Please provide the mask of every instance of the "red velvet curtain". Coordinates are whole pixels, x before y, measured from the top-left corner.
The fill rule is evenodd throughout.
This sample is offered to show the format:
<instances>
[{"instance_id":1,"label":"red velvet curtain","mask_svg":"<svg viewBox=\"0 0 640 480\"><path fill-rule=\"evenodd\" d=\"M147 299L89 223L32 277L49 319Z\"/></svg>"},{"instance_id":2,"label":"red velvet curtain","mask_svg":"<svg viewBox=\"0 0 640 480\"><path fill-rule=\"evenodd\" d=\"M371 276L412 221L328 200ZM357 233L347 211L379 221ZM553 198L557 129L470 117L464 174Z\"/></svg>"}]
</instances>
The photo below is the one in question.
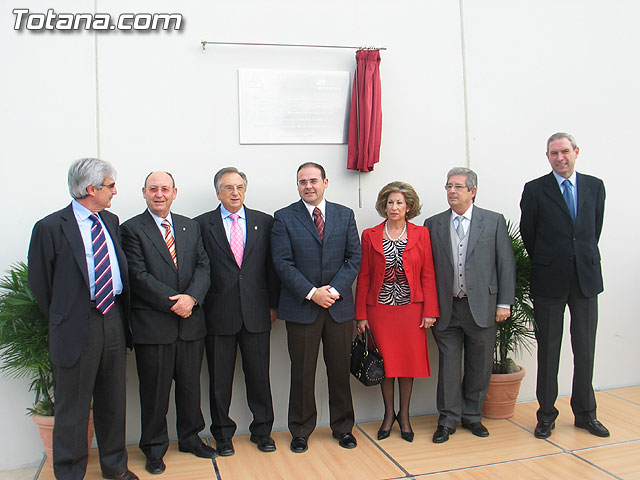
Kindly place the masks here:
<instances>
[{"instance_id":1,"label":"red velvet curtain","mask_svg":"<svg viewBox=\"0 0 640 480\"><path fill-rule=\"evenodd\" d=\"M379 50L358 50L356 54L356 70L354 78L351 105L348 146L348 156L347 169L369 172L373 171L375 163L379 162L379 157L381 138L382 116L381 105L381 86L379 70L380 58Z\"/></svg>"}]
</instances>

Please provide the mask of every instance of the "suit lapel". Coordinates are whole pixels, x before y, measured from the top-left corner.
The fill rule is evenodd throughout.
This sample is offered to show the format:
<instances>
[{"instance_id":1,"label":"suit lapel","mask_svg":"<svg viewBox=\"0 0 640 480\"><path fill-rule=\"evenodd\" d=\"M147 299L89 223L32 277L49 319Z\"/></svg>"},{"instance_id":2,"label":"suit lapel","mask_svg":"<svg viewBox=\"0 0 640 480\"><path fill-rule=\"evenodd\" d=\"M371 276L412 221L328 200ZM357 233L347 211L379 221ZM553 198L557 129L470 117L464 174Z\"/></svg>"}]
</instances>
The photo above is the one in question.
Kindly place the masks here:
<instances>
[{"instance_id":1,"label":"suit lapel","mask_svg":"<svg viewBox=\"0 0 640 480\"><path fill-rule=\"evenodd\" d=\"M568 216L569 220L573 221L567 205L561 192L555 177L553 173L549 173L544 182L545 194L558 205L563 212ZM579 195L579 200L585 196Z\"/></svg>"},{"instance_id":2,"label":"suit lapel","mask_svg":"<svg viewBox=\"0 0 640 480\"><path fill-rule=\"evenodd\" d=\"M449 209L438 216L436 220L436 235L438 239L441 243L443 248L447 255L446 255L450 262L453 268L454 263L451 243L450 222L451 214L451 210Z\"/></svg>"},{"instance_id":3,"label":"suit lapel","mask_svg":"<svg viewBox=\"0 0 640 480\"><path fill-rule=\"evenodd\" d=\"M152 243L156 248L165 262L175 269L176 268L163 237L155 221L147 209L145 211L141 218L144 234L149 238ZM176 251L178 255L178 262L180 260L178 239L176 237L176 232L177 228L174 218L174 229L173 227L174 238L176 242Z\"/></svg>"},{"instance_id":4,"label":"suit lapel","mask_svg":"<svg viewBox=\"0 0 640 480\"><path fill-rule=\"evenodd\" d=\"M172 214L173 228L174 237L176 244L176 248L177 260L179 267L181 259L186 259L186 246L189 242L186 241L186 237L191 234L187 229L187 225L185 224L180 216ZM165 243L165 247L167 251L168 250ZM173 265L173 260L171 262Z\"/></svg>"},{"instance_id":5,"label":"suit lapel","mask_svg":"<svg viewBox=\"0 0 640 480\"><path fill-rule=\"evenodd\" d=\"M249 253L254 246L257 240L258 232L260 227L255 220L254 212L245 206L246 224L246 239L244 251L243 262L244 264L244 258L246 258Z\"/></svg>"},{"instance_id":6,"label":"suit lapel","mask_svg":"<svg viewBox=\"0 0 640 480\"><path fill-rule=\"evenodd\" d=\"M484 215L481 209L474 206L472 213L472 217L470 226L468 234L469 236L468 240L467 253L466 258L470 257L480 237L485 226L485 222Z\"/></svg>"},{"instance_id":7,"label":"suit lapel","mask_svg":"<svg viewBox=\"0 0 640 480\"><path fill-rule=\"evenodd\" d=\"M321 245L321 242L317 229L305 205L301 199L296 205L295 210L295 215L298 220L311 234ZM332 221L330 218L330 212L334 209L329 207L329 202L326 203L325 220L325 237L327 234L327 228L335 222L335 217ZM327 223L327 218L329 218L329 223Z\"/></svg>"},{"instance_id":8,"label":"suit lapel","mask_svg":"<svg viewBox=\"0 0 640 480\"><path fill-rule=\"evenodd\" d=\"M71 204L66 208L64 209L61 216L62 222L61 227L66 238L71 246L76 262L77 262L87 286L89 286L88 272L87 269L86 253L81 233L74 214L72 205Z\"/></svg>"},{"instance_id":9,"label":"suit lapel","mask_svg":"<svg viewBox=\"0 0 640 480\"><path fill-rule=\"evenodd\" d=\"M584 207L586 200L591 197L592 193L589 183L585 181L585 177L578 173L576 175L576 185L577 201L576 224L578 223L578 219L580 218L580 214Z\"/></svg>"},{"instance_id":10,"label":"suit lapel","mask_svg":"<svg viewBox=\"0 0 640 480\"><path fill-rule=\"evenodd\" d=\"M237 264L234 257L228 240L226 234L221 215L220 206L213 211L210 220L208 231L218 245L221 251L224 252L224 255L237 266Z\"/></svg>"}]
</instances>

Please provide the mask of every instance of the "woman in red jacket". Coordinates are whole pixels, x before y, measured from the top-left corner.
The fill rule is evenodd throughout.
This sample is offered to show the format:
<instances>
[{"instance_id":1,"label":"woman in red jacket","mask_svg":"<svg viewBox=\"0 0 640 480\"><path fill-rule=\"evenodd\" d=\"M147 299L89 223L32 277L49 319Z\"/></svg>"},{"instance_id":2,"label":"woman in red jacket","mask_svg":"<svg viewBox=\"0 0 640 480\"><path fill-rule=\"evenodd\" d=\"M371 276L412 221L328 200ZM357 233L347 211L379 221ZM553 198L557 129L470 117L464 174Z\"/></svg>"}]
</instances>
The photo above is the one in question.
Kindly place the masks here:
<instances>
[{"instance_id":1,"label":"woman in red jacket","mask_svg":"<svg viewBox=\"0 0 640 480\"><path fill-rule=\"evenodd\" d=\"M396 419L400 426L402 439L411 442L414 436L409 419L409 409L414 377L430 377L430 370L425 329L431 327L439 315L433 261L429 231L426 227L414 225L408 221L420 214L420 200L412 185L396 181L385 186L378 194L376 209L386 220L375 227L364 230L362 234L362 257L356 292L356 318L359 332L364 332L366 326L370 327L385 363L385 380L380 384L385 408L385 415L377 436L379 440L387 438ZM394 378L398 378L400 394L400 408L396 416L394 405Z\"/></svg>"}]
</instances>

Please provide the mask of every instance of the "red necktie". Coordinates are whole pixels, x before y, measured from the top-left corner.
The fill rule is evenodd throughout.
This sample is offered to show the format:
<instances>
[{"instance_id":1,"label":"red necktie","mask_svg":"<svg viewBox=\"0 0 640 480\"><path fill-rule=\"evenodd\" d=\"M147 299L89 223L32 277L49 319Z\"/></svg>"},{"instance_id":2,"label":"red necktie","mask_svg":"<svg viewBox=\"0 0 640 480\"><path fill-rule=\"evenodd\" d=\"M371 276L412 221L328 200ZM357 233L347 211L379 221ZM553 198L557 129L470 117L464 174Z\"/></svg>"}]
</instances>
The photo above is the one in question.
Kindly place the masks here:
<instances>
[{"instance_id":1,"label":"red necktie","mask_svg":"<svg viewBox=\"0 0 640 480\"><path fill-rule=\"evenodd\" d=\"M313 212L314 222L318 231L319 236L322 241L324 237L324 226L325 226L321 211L318 207L315 207L314 211Z\"/></svg>"}]
</instances>

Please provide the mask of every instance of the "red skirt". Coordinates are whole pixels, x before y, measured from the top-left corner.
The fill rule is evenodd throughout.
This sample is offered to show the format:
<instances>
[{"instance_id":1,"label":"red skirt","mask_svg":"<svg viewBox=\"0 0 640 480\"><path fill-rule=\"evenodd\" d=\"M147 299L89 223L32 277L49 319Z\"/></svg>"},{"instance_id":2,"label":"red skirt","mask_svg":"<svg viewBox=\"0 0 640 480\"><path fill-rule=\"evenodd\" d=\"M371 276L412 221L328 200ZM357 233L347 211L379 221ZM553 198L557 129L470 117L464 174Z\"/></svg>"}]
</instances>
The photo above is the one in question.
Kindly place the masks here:
<instances>
[{"instance_id":1,"label":"red skirt","mask_svg":"<svg viewBox=\"0 0 640 480\"><path fill-rule=\"evenodd\" d=\"M422 317L423 303L410 303L412 304L398 306L381 304L374 306L367 305L367 318L377 346L384 359L386 377L427 377L431 376L425 328L420 327Z\"/></svg>"}]
</instances>

